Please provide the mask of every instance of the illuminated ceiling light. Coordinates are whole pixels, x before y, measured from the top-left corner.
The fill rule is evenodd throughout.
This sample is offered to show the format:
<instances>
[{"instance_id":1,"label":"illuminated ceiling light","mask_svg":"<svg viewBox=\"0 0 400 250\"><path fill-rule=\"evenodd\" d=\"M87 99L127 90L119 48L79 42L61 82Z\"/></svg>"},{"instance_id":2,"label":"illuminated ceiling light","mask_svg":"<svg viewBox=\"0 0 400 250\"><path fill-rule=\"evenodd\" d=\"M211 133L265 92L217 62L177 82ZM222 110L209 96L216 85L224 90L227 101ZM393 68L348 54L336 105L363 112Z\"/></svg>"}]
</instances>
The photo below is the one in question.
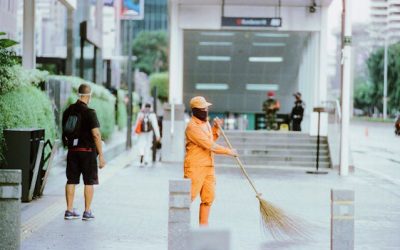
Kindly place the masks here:
<instances>
[{"instance_id":1,"label":"illuminated ceiling light","mask_svg":"<svg viewBox=\"0 0 400 250\"><path fill-rule=\"evenodd\" d=\"M286 38L290 37L290 34L284 33L255 33L255 36L260 37L277 38Z\"/></svg>"},{"instance_id":2,"label":"illuminated ceiling light","mask_svg":"<svg viewBox=\"0 0 400 250\"><path fill-rule=\"evenodd\" d=\"M230 61L231 59L231 57L229 56L199 56L196 58L200 61Z\"/></svg>"},{"instance_id":3,"label":"illuminated ceiling light","mask_svg":"<svg viewBox=\"0 0 400 250\"><path fill-rule=\"evenodd\" d=\"M202 46L231 46L232 44L232 42L214 42L202 41L204 42L199 42L199 45Z\"/></svg>"},{"instance_id":4,"label":"illuminated ceiling light","mask_svg":"<svg viewBox=\"0 0 400 250\"><path fill-rule=\"evenodd\" d=\"M259 84L249 83L247 84L246 85L246 90L253 91L277 91L279 90L279 86L276 84Z\"/></svg>"},{"instance_id":5,"label":"illuminated ceiling light","mask_svg":"<svg viewBox=\"0 0 400 250\"><path fill-rule=\"evenodd\" d=\"M196 85L196 89L199 90L228 90L229 88L228 84L222 83L197 83Z\"/></svg>"},{"instance_id":6,"label":"illuminated ceiling light","mask_svg":"<svg viewBox=\"0 0 400 250\"><path fill-rule=\"evenodd\" d=\"M249 62L283 62L283 58L281 57L249 57Z\"/></svg>"},{"instance_id":7,"label":"illuminated ceiling light","mask_svg":"<svg viewBox=\"0 0 400 250\"><path fill-rule=\"evenodd\" d=\"M201 32L201 35L206 36L234 36L234 33L232 32Z\"/></svg>"},{"instance_id":8,"label":"illuminated ceiling light","mask_svg":"<svg viewBox=\"0 0 400 250\"><path fill-rule=\"evenodd\" d=\"M286 46L286 43L267 43L253 42L252 45L258 47L256 46L263 47L282 47Z\"/></svg>"}]
</instances>

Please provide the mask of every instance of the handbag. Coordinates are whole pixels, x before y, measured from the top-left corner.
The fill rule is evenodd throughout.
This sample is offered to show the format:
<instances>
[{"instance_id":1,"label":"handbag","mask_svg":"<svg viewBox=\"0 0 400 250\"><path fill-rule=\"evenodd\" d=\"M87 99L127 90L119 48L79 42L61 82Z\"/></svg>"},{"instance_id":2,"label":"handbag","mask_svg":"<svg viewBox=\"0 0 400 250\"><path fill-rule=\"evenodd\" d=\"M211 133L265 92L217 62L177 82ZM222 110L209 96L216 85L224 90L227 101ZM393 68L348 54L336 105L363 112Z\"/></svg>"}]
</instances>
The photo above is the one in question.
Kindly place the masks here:
<instances>
[{"instance_id":1,"label":"handbag","mask_svg":"<svg viewBox=\"0 0 400 250\"><path fill-rule=\"evenodd\" d=\"M136 129L135 127L135 132L136 134L140 134L142 132L141 129L143 121L143 119L140 119L137 124Z\"/></svg>"}]
</instances>

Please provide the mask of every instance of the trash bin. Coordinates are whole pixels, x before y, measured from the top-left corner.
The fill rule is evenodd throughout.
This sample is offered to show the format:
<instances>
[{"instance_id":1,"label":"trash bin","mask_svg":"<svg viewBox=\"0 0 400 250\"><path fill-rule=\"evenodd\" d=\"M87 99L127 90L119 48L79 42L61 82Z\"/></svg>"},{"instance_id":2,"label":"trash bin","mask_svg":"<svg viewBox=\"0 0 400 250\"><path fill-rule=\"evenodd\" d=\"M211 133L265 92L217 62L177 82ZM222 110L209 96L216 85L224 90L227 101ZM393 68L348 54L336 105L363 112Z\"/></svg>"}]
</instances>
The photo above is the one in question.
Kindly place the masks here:
<instances>
[{"instance_id":1,"label":"trash bin","mask_svg":"<svg viewBox=\"0 0 400 250\"><path fill-rule=\"evenodd\" d=\"M21 200L24 202L29 202L29 192L31 185L32 179L35 173L33 172L40 143L40 141L44 141L45 131L44 129L28 128L24 128L22 129L5 129L3 132L5 140L6 146L6 155L5 153L6 161L5 168L10 169L21 169L22 175L22 195ZM41 154L41 162L43 162L43 154ZM36 170L39 171L40 167ZM36 188L37 183L35 183ZM38 174L38 178L40 178Z\"/></svg>"}]
</instances>

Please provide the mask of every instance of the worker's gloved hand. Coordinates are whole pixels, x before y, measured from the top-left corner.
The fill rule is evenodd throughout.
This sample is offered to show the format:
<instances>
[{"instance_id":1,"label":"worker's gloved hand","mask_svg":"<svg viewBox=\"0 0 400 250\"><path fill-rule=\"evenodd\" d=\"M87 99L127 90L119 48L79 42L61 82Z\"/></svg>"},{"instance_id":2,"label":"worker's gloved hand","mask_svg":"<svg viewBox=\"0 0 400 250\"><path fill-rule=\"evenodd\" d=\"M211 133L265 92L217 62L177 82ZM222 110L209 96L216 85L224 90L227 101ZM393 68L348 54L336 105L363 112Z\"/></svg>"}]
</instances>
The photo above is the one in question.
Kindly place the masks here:
<instances>
[{"instance_id":1,"label":"worker's gloved hand","mask_svg":"<svg viewBox=\"0 0 400 250\"><path fill-rule=\"evenodd\" d=\"M237 150L235 149L230 149L229 155L234 156L232 157L237 157L238 155Z\"/></svg>"},{"instance_id":2,"label":"worker's gloved hand","mask_svg":"<svg viewBox=\"0 0 400 250\"><path fill-rule=\"evenodd\" d=\"M217 117L216 118L215 117L213 121L214 123L214 127L222 127L223 125L223 120L222 120Z\"/></svg>"}]
</instances>

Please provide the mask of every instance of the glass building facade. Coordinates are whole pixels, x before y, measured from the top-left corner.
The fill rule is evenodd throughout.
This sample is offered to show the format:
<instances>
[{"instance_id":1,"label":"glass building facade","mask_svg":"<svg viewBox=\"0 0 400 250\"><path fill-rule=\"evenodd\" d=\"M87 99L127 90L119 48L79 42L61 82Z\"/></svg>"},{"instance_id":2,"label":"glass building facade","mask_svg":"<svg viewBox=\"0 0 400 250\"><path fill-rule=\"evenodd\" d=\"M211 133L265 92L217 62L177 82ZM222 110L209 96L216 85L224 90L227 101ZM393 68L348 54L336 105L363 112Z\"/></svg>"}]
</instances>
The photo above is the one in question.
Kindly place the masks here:
<instances>
[{"instance_id":1,"label":"glass building facade","mask_svg":"<svg viewBox=\"0 0 400 250\"><path fill-rule=\"evenodd\" d=\"M135 38L140 32L145 31L153 31L162 30L166 31L168 27L168 0L145 0L144 15L144 20L138 20L130 21L133 22L133 38ZM121 20L121 36L122 50L122 54L128 54L127 46L128 40L128 29L129 25L127 20Z\"/></svg>"}]
</instances>

